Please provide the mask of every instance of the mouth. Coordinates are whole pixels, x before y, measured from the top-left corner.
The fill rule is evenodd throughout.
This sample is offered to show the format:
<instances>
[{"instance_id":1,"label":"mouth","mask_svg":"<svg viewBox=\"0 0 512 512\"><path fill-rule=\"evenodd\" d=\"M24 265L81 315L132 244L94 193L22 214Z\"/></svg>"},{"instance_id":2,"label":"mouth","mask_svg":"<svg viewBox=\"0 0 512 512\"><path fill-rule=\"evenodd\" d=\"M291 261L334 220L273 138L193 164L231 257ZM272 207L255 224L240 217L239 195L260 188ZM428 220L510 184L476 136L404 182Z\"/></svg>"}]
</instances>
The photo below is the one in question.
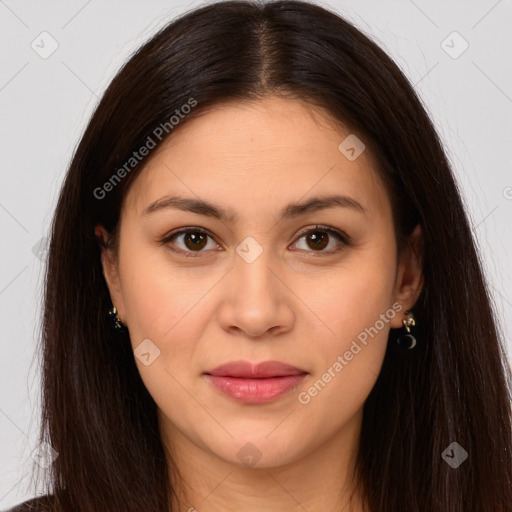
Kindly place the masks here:
<instances>
[{"instance_id":1,"label":"mouth","mask_svg":"<svg viewBox=\"0 0 512 512\"><path fill-rule=\"evenodd\" d=\"M209 382L219 391L233 399L246 404L261 404L274 401L297 387L308 373L304 370L278 361L267 361L255 365L246 361L233 361L204 373Z\"/></svg>"}]
</instances>

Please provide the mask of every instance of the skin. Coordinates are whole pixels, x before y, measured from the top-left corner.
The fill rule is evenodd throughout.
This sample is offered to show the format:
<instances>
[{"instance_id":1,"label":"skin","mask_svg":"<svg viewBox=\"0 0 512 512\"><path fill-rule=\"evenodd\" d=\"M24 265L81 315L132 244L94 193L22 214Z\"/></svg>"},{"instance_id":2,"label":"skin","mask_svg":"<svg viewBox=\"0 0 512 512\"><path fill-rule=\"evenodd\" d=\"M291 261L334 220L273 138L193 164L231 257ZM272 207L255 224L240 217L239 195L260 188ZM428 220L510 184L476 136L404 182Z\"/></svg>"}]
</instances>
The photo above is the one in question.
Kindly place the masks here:
<instances>
[{"instance_id":1,"label":"skin","mask_svg":"<svg viewBox=\"0 0 512 512\"><path fill-rule=\"evenodd\" d=\"M141 377L158 406L161 435L179 471L179 510L216 511L362 511L360 496L356 493L348 506L354 483L351 476L361 427L363 405L380 372L390 327L401 328L404 312L415 304L422 287L421 259L422 235L418 225L398 264L390 201L368 149L352 162L337 147L350 132L323 112L297 100L269 97L256 102L227 104L181 126L151 157L130 188L122 208L118 254L102 248L102 264L111 297L122 322L128 326L133 349L148 338L161 352L148 367L135 357ZM276 360L291 364L309 373L298 387L271 403L245 405L217 391L202 374L226 362L241 359L253 362ZM306 392L349 348L358 335L377 321L395 303L402 309L361 349L306 405L298 400L299 393ZM231 211L239 217L237 223L170 208L143 214L151 203L169 194L202 199ZM280 212L287 204L334 193L348 195L364 206L364 213L348 207L332 207L290 219L279 219ZM323 234L329 245L318 249L304 232L320 223L344 231L352 240L348 247L333 234ZM202 227L212 235L197 251L184 234L163 245L158 240L176 229ZM248 235L255 239L263 252L250 264L235 251ZM252 443L262 456L253 467L246 464L236 455L246 443ZM98 224L96 237L106 239L107 231ZM171 252L170 247L196 255L191 258Z\"/></svg>"}]
</instances>

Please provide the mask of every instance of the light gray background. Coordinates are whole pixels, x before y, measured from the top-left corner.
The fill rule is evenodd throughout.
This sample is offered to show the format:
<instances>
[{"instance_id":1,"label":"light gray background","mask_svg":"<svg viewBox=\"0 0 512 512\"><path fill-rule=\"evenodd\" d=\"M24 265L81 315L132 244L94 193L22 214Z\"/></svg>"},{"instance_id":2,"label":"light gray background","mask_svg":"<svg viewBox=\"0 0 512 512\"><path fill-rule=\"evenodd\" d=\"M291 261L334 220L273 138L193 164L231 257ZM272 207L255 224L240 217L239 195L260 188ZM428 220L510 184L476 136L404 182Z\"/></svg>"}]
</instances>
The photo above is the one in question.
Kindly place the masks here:
<instances>
[{"instance_id":1,"label":"light gray background","mask_svg":"<svg viewBox=\"0 0 512 512\"><path fill-rule=\"evenodd\" d=\"M29 1L0 0L0 52L1 164L0 221L2 246L0 272L1 351L0 386L0 508L4 509L37 494L29 486L30 455L36 446L39 409L39 378L35 346L39 335L44 243L60 184L74 149L95 105L116 71L135 48L176 15L203 2L101 0ZM450 1L401 0L391 1L331 1L324 2L352 21L390 54L415 86L430 113L446 147L464 195L509 349L512 354L511 232L512 208L511 148L512 144L512 71L510 53L512 46L512 0ZM49 50L51 41L40 34L46 30L59 45L56 51L44 60L30 45ZM450 45L452 54L461 48L461 41L448 36L455 30L470 44L466 51L454 59L443 49Z\"/></svg>"}]
</instances>

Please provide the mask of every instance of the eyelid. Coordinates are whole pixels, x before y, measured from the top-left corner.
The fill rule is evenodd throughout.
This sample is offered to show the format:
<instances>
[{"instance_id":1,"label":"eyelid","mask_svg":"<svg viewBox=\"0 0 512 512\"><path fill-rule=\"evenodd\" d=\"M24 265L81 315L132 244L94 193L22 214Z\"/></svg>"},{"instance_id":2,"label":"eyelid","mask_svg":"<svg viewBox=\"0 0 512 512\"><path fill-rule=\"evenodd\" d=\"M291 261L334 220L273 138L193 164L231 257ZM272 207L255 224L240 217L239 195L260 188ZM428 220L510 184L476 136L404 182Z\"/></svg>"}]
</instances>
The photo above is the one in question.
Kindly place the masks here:
<instances>
[{"instance_id":1,"label":"eyelid","mask_svg":"<svg viewBox=\"0 0 512 512\"><path fill-rule=\"evenodd\" d=\"M323 231L337 236L343 245L347 246L351 245L351 238L345 232L331 226L320 224L316 224L305 228L298 233L295 240L291 245L295 245L300 239L311 232L318 231ZM175 237L191 232L201 233L209 237L215 241L215 237L207 229L191 226L189 227L180 228L170 233L159 239L160 244L163 245L167 244ZM174 249L169 247L170 251L189 257L197 257L204 253L210 251L185 251L181 249ZM338 253L339 249L327 251L304 251L316 255L328 255Z\"/></svg>"}]
</instances>

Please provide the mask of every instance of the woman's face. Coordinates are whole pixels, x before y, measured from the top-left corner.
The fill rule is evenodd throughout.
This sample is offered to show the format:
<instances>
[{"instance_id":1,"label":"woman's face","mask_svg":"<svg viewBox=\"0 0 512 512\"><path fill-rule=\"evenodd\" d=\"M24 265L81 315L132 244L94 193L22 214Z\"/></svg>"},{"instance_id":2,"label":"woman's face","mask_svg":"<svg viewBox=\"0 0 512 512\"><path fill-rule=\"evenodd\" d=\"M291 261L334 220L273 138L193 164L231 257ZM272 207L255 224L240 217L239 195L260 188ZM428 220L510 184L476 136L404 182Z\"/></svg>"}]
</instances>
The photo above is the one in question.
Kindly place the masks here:
<instances>
[{"instance_id":1,"label":"woman's face","mask_svg":"<svg viewBox=\"0 0 512 512\"><path fill-rule=\"evenodd\" d=\"M240 466L272 467L293 462L335 439L357 440L363 405L377 378L385 352L390 327L400 327L406 309L412 307L419 293L420 271L406 255L398 267L390 201L368 153L350 133L334 126L318 111L313 112L299 101L272 98L249 104L234 103L212 111L182 127L156 151L129 190L122 208L118 260L104 250L103 265L113 302L122 321L128 326L139 373L158 407L162 434L167 440ZM250 365L274 360L283 364L267 366L268 374L250 375ZM236 365L211 375L220 366L242 360L249 366Z\"/></svg>"}]
</instances>

